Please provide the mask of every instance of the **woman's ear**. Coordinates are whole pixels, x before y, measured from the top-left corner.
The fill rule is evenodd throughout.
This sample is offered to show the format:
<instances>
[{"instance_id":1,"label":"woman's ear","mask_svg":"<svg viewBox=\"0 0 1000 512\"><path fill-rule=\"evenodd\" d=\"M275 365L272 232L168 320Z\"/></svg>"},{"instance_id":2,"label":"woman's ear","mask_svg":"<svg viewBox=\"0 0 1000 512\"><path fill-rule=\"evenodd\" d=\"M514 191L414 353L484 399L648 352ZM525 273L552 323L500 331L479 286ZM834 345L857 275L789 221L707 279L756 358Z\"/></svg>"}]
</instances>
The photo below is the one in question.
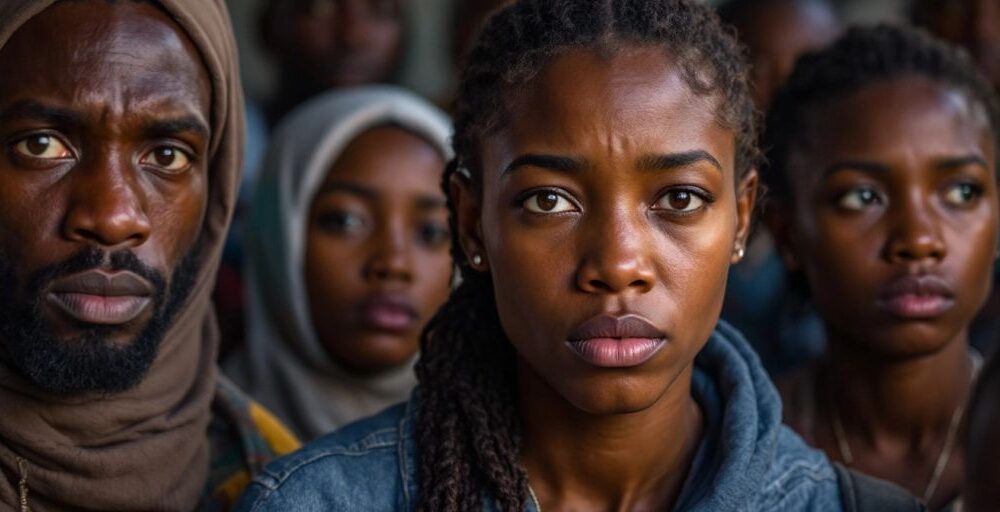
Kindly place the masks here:
<instances>
[{"instance_id":1,"label":"woman's ear","mask_svg":"<svg viewBox=\"0 0 1000 512\"><path fill-rule=\"evenodd\" d=\"M741 177L737 186L737 228L733 254L731 262L735 264L742 259L746 251L753 219L754 207L757 201L758 191L758 174L756 169L751 169Z\"/></svg>"},{"instance_id":2,"label":"woman's ear","mask_svg":"<svg viewBox=\"0 0 1000 512\"><path fill-rule=\"evenodd\" d=\"M469 177L461 172L454 172L450 178L449 183L449 196L455 210L459 242L465 255L466 261L471 268L485 273L489 268L482 240L481 217L481 206L479 198Z\"/></svg>"}]
</instances>

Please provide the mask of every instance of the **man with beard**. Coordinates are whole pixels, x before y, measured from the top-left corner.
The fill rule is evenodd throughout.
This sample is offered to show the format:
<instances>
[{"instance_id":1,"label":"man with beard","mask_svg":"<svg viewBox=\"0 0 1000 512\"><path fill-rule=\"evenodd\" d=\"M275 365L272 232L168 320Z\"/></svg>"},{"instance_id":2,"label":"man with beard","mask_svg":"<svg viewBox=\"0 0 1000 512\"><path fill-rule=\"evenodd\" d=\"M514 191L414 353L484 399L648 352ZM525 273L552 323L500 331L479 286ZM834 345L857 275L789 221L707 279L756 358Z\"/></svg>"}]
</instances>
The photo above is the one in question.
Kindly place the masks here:
<instances>
[{"instance_id":1,"label":"man with beard","mask_svg":"<svg viewBox=\"0 0 1000 512\"><path fill-rule=\"evenodd\" d=\"M242 138L241 98L229 19L222 0L121 1L117 0L0 0L0 327L0 510L224 510L234 501L253 472L276 455L292 450L297 443L275 420L218 376L215 364L219 336L208 300L225 233L235 203Z\"/></svg>"}]
</instances>

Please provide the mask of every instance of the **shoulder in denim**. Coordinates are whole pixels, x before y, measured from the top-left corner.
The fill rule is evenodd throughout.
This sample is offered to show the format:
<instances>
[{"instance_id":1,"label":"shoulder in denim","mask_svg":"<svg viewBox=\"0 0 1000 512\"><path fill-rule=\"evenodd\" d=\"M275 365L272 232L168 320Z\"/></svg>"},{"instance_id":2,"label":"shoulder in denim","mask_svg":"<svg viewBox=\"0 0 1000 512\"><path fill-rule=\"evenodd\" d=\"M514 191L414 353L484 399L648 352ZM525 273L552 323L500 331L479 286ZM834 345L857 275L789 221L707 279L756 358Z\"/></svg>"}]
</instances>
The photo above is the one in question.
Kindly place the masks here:
<instances>
[{"instance_id":1,"label":"shoulder in denim","mask_svg":"<svg viewBox=\"0 0 1000 512\"><path fill-rule=\"evenodd\" d=\"M412 462L413 456L410 401L388 409L377 415L346 426L333 433L311 442L302 449L270 464L256 476L237 507L237 511L262 512L266 511L411 510L414 488Z\"/></svg>"},{"instance_id":2,"label":"shoulder in denim","mask_svg":"<svg viewBox=\"0 0 1000 512\"><path fill-rule=\"evenodd\" d=\"M799 437L786 427L782 426L779 434L774 461L769 471L756 510L781 511L833 511L842 510L842 506L836 473L832 465L823 453L806 445Z\"/></svg>"}]
</instances>

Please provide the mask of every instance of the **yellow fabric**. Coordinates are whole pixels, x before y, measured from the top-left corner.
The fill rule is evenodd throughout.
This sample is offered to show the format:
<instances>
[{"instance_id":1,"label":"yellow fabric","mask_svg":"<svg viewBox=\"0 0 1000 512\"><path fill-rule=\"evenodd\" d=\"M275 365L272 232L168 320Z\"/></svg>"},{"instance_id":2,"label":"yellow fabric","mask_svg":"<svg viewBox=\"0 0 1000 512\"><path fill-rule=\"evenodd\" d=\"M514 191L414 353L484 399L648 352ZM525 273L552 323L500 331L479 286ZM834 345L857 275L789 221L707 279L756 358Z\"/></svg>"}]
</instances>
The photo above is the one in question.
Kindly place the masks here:
<instances>
[{"instance_id":1,"label":"yellow fabric","mask_svg":"<svg viewBox=\"0 0 1000 512\"><path fill-rule=\"evenodd\" d=\"M275 417L271 413L255 402L250 403L250 415L252 420L257 427L260 433L276 454L283 455L290 453L299 449L302 445L300 441Z\"/></svg>"}]
</instances>

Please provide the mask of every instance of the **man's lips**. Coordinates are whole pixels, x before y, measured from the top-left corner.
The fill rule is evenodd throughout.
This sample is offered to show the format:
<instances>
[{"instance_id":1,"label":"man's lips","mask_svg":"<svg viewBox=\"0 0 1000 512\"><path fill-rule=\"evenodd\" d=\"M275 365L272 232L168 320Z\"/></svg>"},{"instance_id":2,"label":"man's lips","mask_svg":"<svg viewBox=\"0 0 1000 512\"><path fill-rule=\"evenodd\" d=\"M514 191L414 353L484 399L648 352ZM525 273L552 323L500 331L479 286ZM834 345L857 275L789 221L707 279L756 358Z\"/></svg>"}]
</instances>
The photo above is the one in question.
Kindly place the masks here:
<instances>
[{"instance_id":1,"label":"man's lips","mask_svg":"<svg viewBox=\"0 0 1000 512\"><path fill-rule=\"evenodd\" d=\"M419 319L419 315L409 298L402 294L388 293L381 293L370 296L358 305L358 310L361 322L365 327L372 330L398 333L408 331L415 327Z\"/></svg>"},{"instance_id":2,"label":"man's lips","mask_svg":"<svg viewBox=\"0 0 1000 512\"><path fill-rule=\"evenodd\" d=\"M883 289L878 301L879 306L892 315L904 319L927 319L936 317L944 313L954 305L954 291L950 284L941 277L934 275L908 275L893 280Z\"/></svg>"},{"instance_id":3,"label":"man's lips","mask_svg":"<svg viewBox=\"0 0 1000 512\"><path fill-rule=\"evenodd\" d=\"M48 290L47 299L60 310L81 323L101 325L119 325L127 323L140 316L151 304L154 291L153 285L141 277L131 272L106 272L98 270L91 270L54 281Z\"/></svg>"},{"instance_id":4,"label":"man's lips","mask_svg":"<svg viewBox=\"0 0 1000 512\"><path fill-rule=\"evenodd\" d=\"M667 335L647 320L637 315L614 316L608 315L600 315L586 321L573 330L567 338L567 345L573 353L591 365L604 368L623 368L641 365L654 356L667 343Z\"/></svg>"}]
</instances>

